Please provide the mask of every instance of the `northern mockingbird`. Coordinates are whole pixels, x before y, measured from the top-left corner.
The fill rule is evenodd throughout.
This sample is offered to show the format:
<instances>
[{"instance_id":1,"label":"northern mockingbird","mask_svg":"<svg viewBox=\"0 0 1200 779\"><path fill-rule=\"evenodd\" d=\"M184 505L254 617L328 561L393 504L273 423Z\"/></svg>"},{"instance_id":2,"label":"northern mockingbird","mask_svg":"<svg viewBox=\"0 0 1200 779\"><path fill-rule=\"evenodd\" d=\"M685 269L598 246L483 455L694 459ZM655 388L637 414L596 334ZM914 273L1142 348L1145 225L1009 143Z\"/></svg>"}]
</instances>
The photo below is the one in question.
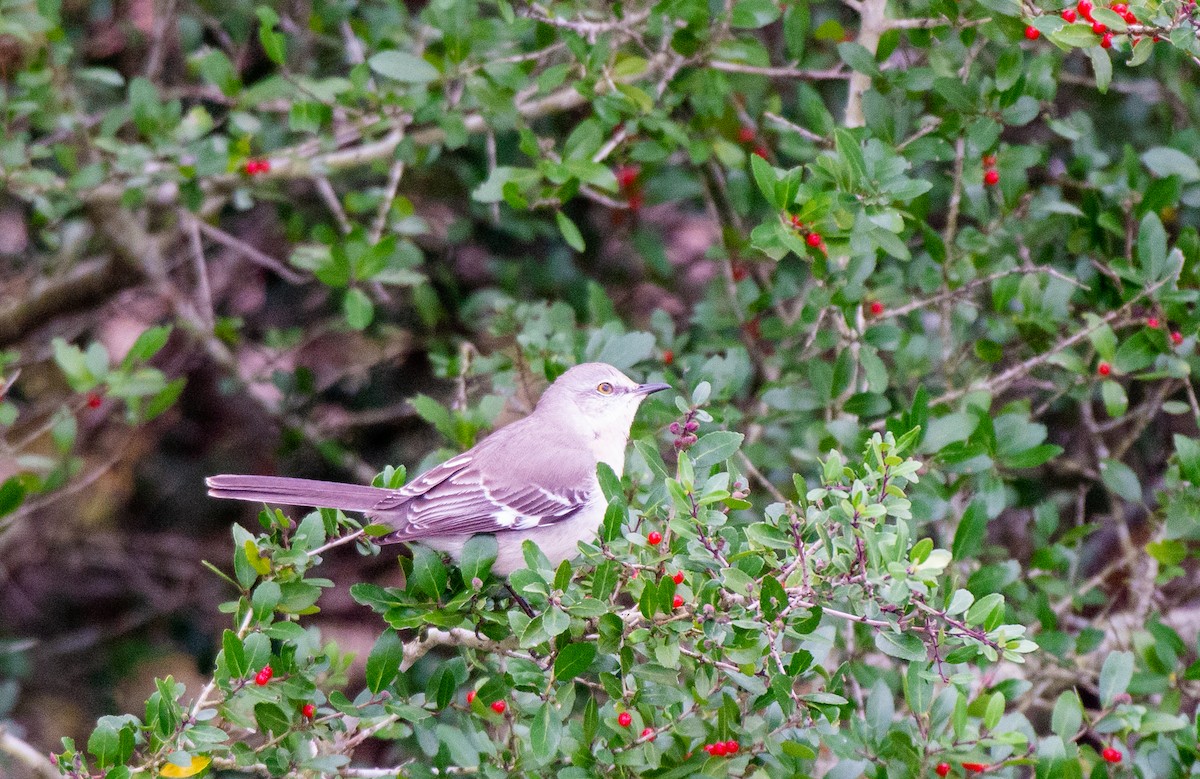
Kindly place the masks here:
<instances>
[{"instance_id":1,"label":"northern mockingbird","mask_svg":"<svg viewBox=\"0 0 1200 779\"><path fill-rule=\"evenodd\" d=\"M534 542L554 566L576 555L578 542L592 538L605 517L606 503L596 475L597 463L606 463L618 476L622 475L629 433L637 408L648 395L670 387L662 383L637 384L608 363L585 363L567 370L543 393L533 413L494 432L475 447L442 463L397 490L296 478L246 475L217 475L206 480L210 496L276 504L332 508L363 513L374 521L394 528L393 532L376 539L377 543L418 542L458 560L465 541L474 534L494 533L499 549L492 571L504 577L525 565L521 546L526 539Z\"/></svg>"}]
</instances>

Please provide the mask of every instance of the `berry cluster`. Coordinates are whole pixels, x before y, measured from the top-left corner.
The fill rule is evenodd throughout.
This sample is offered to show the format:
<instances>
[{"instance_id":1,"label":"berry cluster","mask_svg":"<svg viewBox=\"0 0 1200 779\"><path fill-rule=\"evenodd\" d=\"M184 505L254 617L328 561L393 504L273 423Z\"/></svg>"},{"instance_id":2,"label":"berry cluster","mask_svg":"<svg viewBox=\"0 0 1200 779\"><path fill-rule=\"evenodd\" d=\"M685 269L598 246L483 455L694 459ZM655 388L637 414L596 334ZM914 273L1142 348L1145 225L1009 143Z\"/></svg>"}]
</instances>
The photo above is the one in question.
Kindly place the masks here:
<instances>
[{"instance_id":1,"label":"berry cluster","mask_svg":"<svg viewBox=\"0 0 1200 779\"><path fill-rule=\"evenodd\" d=\"M682 421L673 421L669 427L669 432L676 437L673 444L676 451L682 450L696 443L698 439L696 432L699 427L699 422L695 419L696 410L689 411Z\"/></svg>"},{"instance_id":2,"label":"berry cluster","mask_svg":"<svg viewBox=\"0 0 1200 779\"><path fill-rule=\"evenodd\" d=\"M644 203L644 198L640 180L641 168L637 164L619 165L614 171L620 191L625 195L629 210L638 211Z\"/></svg>"},{"instance_id":3,"label":"berry cluster","mask_svg":"<svg viewBox=\"0 0 1200 779\"><path fill-rule=\"evenodd\" d=\"M808 228L800 219L798 215L791 215L790 222L792 228L804 234L805 238L805 243L810 247L818 250L823 253L827 253L827 248L822 235L815 230Z\"/></svg>"},{"instance_id":4,"label":"berry cluster","mask_svg":"<svg viewBox=\"0 0 1200 779\"><path fill-rule=\"evenodd\" d=\"M265 686L269 683L273 676L273 670L270 665L266 665L255 675L254 680L255 684L259 686Z\"/></svg>"},{"instance_id":5,"label":"berry cluster","mask_svg":"<svg viewBox=\"0 0 1200 779\"><path fill-rule=\"evenodd\" d=\"M742 126L738 128L737 138L738 142L744 144L755 144L752 153L764 159L768 159L768 150L765 145L757 142L757 134L754 128L749 126Z\"/></svg>"},{"instance_id":6,"label":"berry cluster","mask_svg":"<svg viewBox=\"0 0 1200 779\"><path fill-rule=\"evenodd\" d=\"M1099 36L1099 45L1105 49L1110 49L1114 42L1114 33L1103 22L1095 20L1093 13L1096 6L1091 0L1079 0L1075 7L1069 7L1062 10L1059 15L1067 24L1074 24L1078 23L1090 26L1094 34ZM1129 10L1128 4L1123 2L1115 2L1108 8L1120 17L1129 25L1141 24L1135 14ZM1025 37L1030 40L1036 40L1040 35L1039 31L1031 25L1025 28ZM1132 39L1135 44L1139 38L1135 34Z\"/></svg>"},{"instance_id":7,"label":"berry cluster","mask_svg":"<svg viewBox=\"0 0 1200 779\"><path fill-rule=\"evenodd\" d=\"M982 157L982 163L985 171L983 178L985 185L990 186L996 186L1000 180L999 171L995 168L997 161L996 155L988 154Z\"/></svg>"},{"instance_id":8,"label":"berry cluster","mask_svg":"<svg viewBox=\"0 0 1200 779\"><path fill-rule=\"evenodd\" d=\"M734 755L739 751L740 747L739 743L735 740L711 743L704 745L703 749L711 756L718 757L722 757Z\"/></svg>"},{"instance_id":9,"label":"berry cluster","mask_svg":"<svg viewBox=\"0 0 1200 779\"><path fill-rule=\"evenodd\" d=\"M270 172L271 168L271 164L269 160L261 159L251 159L246 161L244 168L246 174L251 176Z\"/></svg>"}]
</instances>

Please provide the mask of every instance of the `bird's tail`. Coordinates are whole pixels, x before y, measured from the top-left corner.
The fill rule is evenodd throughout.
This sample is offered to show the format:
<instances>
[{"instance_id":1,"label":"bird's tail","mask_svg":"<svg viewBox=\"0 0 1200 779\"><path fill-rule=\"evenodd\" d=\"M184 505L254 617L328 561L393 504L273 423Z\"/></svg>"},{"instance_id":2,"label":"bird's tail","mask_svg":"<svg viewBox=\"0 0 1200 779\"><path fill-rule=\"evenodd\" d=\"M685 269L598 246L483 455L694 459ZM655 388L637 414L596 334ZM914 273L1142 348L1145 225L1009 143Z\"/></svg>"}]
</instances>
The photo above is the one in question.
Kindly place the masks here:
<instances>
[{"instance_id":1,"label":"bird's tail","mask_svg":"<svg viewBox=\"0 0 1200 779\"><path fill-rule=\"evenodd\" d=\"M297 478L248 475L226 475L207 477L208 494L213 497L284 505L333 508L348 511L363 512L368 511L393 492L383 488Z\"/></svg>"}]
</instances>

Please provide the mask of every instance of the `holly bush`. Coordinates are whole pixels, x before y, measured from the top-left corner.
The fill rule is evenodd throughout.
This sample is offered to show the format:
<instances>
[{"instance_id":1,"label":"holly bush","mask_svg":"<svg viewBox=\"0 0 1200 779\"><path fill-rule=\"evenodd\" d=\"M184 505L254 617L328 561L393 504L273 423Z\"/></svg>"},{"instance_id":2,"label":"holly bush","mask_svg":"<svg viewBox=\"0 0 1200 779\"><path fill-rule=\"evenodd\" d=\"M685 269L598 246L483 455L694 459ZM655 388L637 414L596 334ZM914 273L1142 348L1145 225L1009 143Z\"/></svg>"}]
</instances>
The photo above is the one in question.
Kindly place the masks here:
<instances>
[{"instance_id":1,"label":"holly bush","mask_svg":"<svg viewBox=\"0 0 1200 779\"><path fill-rule=\"evenodd\" d=\"M16 472L0 489L7 532L81 481L75 420L104 401L136 428L174 418L190 365L200 359L220 371L225 397L247 397L346 479L370 479L379 469L309 419L317 403L369 408L390 390L378 368L409 348L455 391L412 390L411 409L444 443L413 466L419 470L471 445L512 408L529 408L531 388L583 360L600 360L677 389L643 405L623 478L601 469L609 507L600 536L555 570L533 545L506 588L490 574L495 542L475 539L457 568L419 546L401 561L404 586L353 583L349 591L379 635L362 666L320 632L321 561L342 544L380 555L369 539L387 529L323 509L298 520L266 510L257 533L234 526L232 567L212 566L232 593L214 670L201 690L162 678L142 711L103 716L84 744L66 739L52 766L69 777L190 776L221 770L263 775L828 776L1193 776L1200 762L1193 572L1200 530L1200 408L1191 378L1200 328L1200 139L1195 79L1200 63L1196 3L1168 0L1105 4L1010 0L545 2L434 0L428 3L168 4L115 63L96 54L81 6L14 0L0 22L7 49L0 158L6 191L36 228L22 269L45 278L0 310L6 372L53 360L65 378L58 386L10 378L0 417ZM133 289L159 302L163 314L120 361L78 326L51 345L44 324ZM325 382L287 357L327 333L376 348L369 368ZM54 431L51 455L15 431L20 421ZM233 301L243 283L267 290L257 306ZM407 471L388 466L374 483L397 488ZM236 233L253 221L271 234L257 243ZM192 361L156 357L167 343Z\"/></svg>"}]
</instances>

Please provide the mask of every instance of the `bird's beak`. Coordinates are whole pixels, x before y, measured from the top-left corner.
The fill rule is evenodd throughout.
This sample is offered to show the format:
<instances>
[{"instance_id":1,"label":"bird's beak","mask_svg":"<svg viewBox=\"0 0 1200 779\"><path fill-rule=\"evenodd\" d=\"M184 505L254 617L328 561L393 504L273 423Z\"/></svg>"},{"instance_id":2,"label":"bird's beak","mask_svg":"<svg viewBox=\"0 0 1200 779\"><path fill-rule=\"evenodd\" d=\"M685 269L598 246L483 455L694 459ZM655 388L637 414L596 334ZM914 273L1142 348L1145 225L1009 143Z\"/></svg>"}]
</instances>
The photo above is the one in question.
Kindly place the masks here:
<instances>
[{"instance_id":1,"label":"bird's beak","mask_svg":"<svg viewBox=\"0 0 1200 779\"><path fill-rule=\"evenodd\" d=\"M669 384L663 383L650 383L639 385L632 391L637 394L646 395L671 388Z\"/></svg>"}]
</instances>

